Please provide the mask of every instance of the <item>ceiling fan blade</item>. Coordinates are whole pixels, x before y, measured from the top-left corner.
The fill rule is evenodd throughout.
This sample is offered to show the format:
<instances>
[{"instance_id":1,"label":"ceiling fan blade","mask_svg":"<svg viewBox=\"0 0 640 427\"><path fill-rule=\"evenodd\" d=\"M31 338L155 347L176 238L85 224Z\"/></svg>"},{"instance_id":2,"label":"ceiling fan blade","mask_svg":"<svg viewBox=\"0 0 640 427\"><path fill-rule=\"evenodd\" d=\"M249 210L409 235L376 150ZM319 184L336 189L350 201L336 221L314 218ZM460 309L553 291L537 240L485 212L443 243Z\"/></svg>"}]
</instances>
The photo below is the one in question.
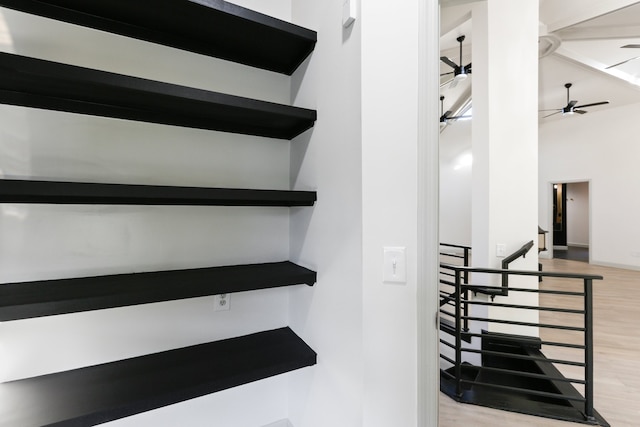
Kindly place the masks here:
<instances>
[{"instance_id":1,"label":"ceiling fan blade","mask_svg":"<svg viewBox=\"0 0 640 427\"><path fill-rule=\"evenodd\" d=\"M560 109L556 108L552 109L546 109L538 110L538 112L554 111L560 111Z\"/></svg>"},{"instance_id":2,"label":"ceiling fan blade","mask_svg":"<svg viewBox=\"0 0 640 427\"><path fill-rule=\"evenodd\" d=\"M441 59L440 60L451 67L455 69L457 69L460 67L456 64L450 59L447 57L443 56L439 58Z\"/></svg>"},{"instance_id":3,"label":"ceiling fan blade","mask_svg":"<svg viewBox=\"0 0 640 427\"><path fill-rule=\"evenodd\" d=\"M637 56L626 60L607 67L604 69L609 69L622 65L626 63L640 58L640 56Z\"/></svg>"},{"instance_id":4,"label":"ceiling fan blade","mask_svg":"<svg viewBox=\"0 0 640 427\"><path fill-rule=\"evenodd\" d=\"M640 44L626 44L628 45L621 46L621 48L640 48Z\"/></svg>"},{"instance_id":5,"label":"ceiling fan blade","mask_svg":"<svg viewBox=\"0 0 640 427\"><path fill-rule=\"evenodd\" d=\"M601 105L609 104L609 101L601 101L603 102L599 102L593 103L580 105L575 107L576 108L581 108L590 107L594 106Z\"/></svg>"},{"instance_id":6,"label":"ceiling fan blade","mask_svg":"<svg viewBox=\"0 0 640 427\"><path fill-rule=\"evenodd\" d=\"M452 112L451 110L447 110L440 118L440 122L445 122L452 117L449 116L453 113Z\"/></svg>"},{"instance_id":7,"label":"ceiling fan blade","mask_svg":"<svg viewBox=\"0 0 640 427\"><path fill-rule=\"evenodd\" d=\"M440 77L448 75L454 74L454 71L450 72L440 74Z\"/></svg>"},{"instance_id":8,"label":"ceiling fan blade","mask_svg":"<svg viewBox=\"0 0 640 427\"><path fill-rule=\"evenodd\" d=\"M544 116L541 118L545 118L561 113L562 111L563 110L559 110L555 112Z\"/></svg>"},{"instance_id":9,"label":"ceiling fan blade","mask_svg":"<svg viewBox=\"0 0 640 427\"><path fill-rule=\"evenodd\" d=\"M472 63L467 64L464 68L464 72L467 74L470 74L472 71Z\"/></svg>"},{"instance_id":10,"label":"ceiling fan blade","mask_svg":"<svg viewBox=\"0 0 640 427\"><path fill-rule=\"evenodd\" d=\"M573 112L576 113L581 114L585 114L588 112L584 110L574 109Z\"/></svg>"},{"instance_id":11,"label":"ceiling fan blade","mask_svg":"<svg viewBox=\"0 0 640 427\"><path fill-rule=\"evenodd\" d=\"M565 108L565 109L569 110L574 107L577 102L576 100L571 100L567 105Z\"/></svg>"}]
</instances>

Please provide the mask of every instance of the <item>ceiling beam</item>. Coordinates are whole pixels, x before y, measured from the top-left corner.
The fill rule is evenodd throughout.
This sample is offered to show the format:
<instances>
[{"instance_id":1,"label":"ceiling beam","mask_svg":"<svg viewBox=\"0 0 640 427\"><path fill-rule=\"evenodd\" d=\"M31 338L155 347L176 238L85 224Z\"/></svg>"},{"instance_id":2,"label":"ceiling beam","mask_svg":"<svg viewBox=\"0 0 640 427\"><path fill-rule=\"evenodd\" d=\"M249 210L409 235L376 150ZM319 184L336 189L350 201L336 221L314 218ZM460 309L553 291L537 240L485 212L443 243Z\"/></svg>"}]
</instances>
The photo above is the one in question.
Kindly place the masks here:
<instances>
[{"instance_id":1,"label":"ceiling beam","mask_svg":"<svg viewBox=\"0 0 640 427\"><path fill-rule=\"evenodd\" d=\"M555 0L541 0L540 5L540 18L547 26L548 33L555 32L571 26L606 14L634 4L639 2L636 0L565 0L561 1Z\"/></svg>"},{"instance_id":2,"label":"ceiling beam","mask_svg":"<svg viewBox=\"0 0 640 427\"><path fill-rule=\"evenodd\" d=\"M592 40L613 39L617 39L640 38L640 25L631 25L627 26L584 26L567 28L554 32L564 41Z\"/></svg>"}]
</instances>

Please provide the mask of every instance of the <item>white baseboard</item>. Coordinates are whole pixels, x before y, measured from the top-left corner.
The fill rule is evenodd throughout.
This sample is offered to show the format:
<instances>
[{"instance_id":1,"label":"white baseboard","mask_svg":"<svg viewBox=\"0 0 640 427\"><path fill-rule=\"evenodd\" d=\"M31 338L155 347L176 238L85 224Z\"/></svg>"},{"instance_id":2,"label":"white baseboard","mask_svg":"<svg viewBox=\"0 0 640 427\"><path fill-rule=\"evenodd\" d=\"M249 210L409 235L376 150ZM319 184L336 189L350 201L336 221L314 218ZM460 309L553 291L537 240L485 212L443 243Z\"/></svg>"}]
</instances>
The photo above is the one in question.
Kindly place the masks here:
<instances>
[{"instance_id":1,"label":"white baseboard","mask_svg":"<svg viewBox=\"0 0 640 427\"><path fill-rule=\"evenodd\" d=\"M568 242L568 246L571 247L588 248L589 248L589 244L580 243L576 243Z\"/></svg>"},{"instance_id":2,"label":"white baseboard","mask_svg":"<svg viewBox=\"0 0 640 427\"><path fill-rule=\"evenodd\" d=\"M594 260L593 259L590 263L590 264L599 266L616 268L629 270L640 271L640 266L636 265L632 265L613 263Z\"/></svg>"}]
</instances>

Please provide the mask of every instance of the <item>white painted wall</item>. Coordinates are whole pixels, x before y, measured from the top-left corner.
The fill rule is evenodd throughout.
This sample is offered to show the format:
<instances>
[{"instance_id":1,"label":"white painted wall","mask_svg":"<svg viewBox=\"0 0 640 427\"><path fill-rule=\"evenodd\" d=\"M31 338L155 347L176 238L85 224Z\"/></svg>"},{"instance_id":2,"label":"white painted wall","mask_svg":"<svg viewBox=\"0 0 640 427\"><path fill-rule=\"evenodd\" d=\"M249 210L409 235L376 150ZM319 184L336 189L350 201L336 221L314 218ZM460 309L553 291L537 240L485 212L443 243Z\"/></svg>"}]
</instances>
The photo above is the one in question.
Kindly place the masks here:
<instances>
[{"instance_id":1,"label":"white painted wall","mask_svg":"<svg viewBox=\"0 0 640 427\"><path fill-rule=\"evenodd\" d=\"M1 205L0 210L0 282L283 260L289 258L289 209L281 208ZM289 189L290 142L277 140L7 106L0 106L0 172L2 177L104 182ZM0 323L0 340L2 347L1 380L15 379L89 365L284 326L289 323L289 290L282 289L232 294L231 311L214 313L212 297ZM10 37L3 37L3 51L288 104L291 78L140 41L1 9ZM213 423L229 426L262 426L287 417L287 379L286 375L117 421L113 425L159 426L172 425L209 426ZM277 17L290 17L290 1L257 2L268 12L271 4ZM239 403L247 400L254 402L250 412Z\"/></svg>"},{"instance_id":2,"label":"white painted wall","mask_svg":"<svg viewBox=\"0 0 640 427\"><path fill-rule=\"evenodd\" d=\"M330 425L353 426L362 425L362 358L362 206L360 98L360 20L344 31L341 25L342 1L315 1L293 0L292 15L294 22L318 31L318 41L313 56L292 76L292 103L318 109L318 120L312 131L294 140L291 147L291 184L294 189L318 188L318 200L313 210L294 210L291 219L291 258L318 270L318 282L314 288L299 288L291 291L289 311L291 327L305 339L318 353L318 364L312 369L299 371L291 375L289 394L290 420L295 427L326 426Z\"/></svg>"},{"instance_id":3,"label":"white painted wall","mask_svg":"<svg viewBox=\"0 0 640 427\"><path fill-rule=\"evenodd\" d=\"M417 313L418 217L418 126L420 118L417 113L419 87L418 64L419 52L418 25L419 1L404 1L401 7L389 7L388 1L363 1L362 10L362 83L363 171L363 316L364 322L363 339L365 359L364 398L364 423L367 427L404 426L415 426L417 422L417 326ZM381 267L384 246L406 246L407 284L383 283Z\"/></svg>"},{"instance_id":4,"label":"white painted wall","mask_svg":"<svg viewBox=\"0 0 640 427\"><path fill-rule=\"evenodd\" d=\"M404 2L402 8L388 8L388 2L370 1L361 3L360 15L351 29L341 30L342 1L308 2L293 0L293 21L318 30L318 45L302 76L294 75L292 94L294 102L318 106L319 118L313 131L292 143L292 183L295 188L318 187L319 200L314 210L294 213L291 222L291 254L306 265L317 267L319 274L318 284L312 289L299 289L291 291L291 325L319 354L318 366L290 375L290 420L295 427L354 426L415 426L417 422L417 305L416 301L417 243L417 173L418 133L417 96L418 21L406 18L417 15L419 1ZM385 245L406 246L409 283L403 285L382 284L382 251Z\"/></svg>"},{"instance_id":5,"label":"white painted wall","mask_svg":"<svg viewBox=\"0 0 640 427\"><path fill-rule=\"evenodd\" d=\"M317 127L290 142L2 106L1 165L3 176L165 184L274 188L317 189L319 200L314 208L286 210L238 208L4 206L0 216L2 281L242 262L265 261L288 258L319 271L317 286L232 295L231 311L212 313L210 297L5 323L0 325L5 380L102 362L289 324L319 353L318 366L113 422L114 426L220 425L245 427L290 424L296 427L417 425L418 351L417 329L418 213L418 20L419 0L391 9L382 0L366 2L353 28L341 28L342 1L291 0L291 21L318 31L318 48L291 78L99 32L5 12L13 30L16 52L80 65L318 109ZM407 247L408 284L382 284L382 248L388 244ZM242 3L287 19L286 4L247 0ZM250 412L238 403L252 401ZM436 383L430 404L437 403Z\"/></svg>"},{"instance_id":6,"label":"white painted wall","mask_svg":"<svg viewBox=\"0 0 640 427\"><path fill-rule=\"evenodd\" d=\"M471 144L471 132L472 122L468 120L462 120L449 124L440 134L440 241L444 243L471 246L472 208L471 204L472 196L472 176L473 160Z\"/></svg>"},{"instance_id":7,"label":"white painted wall","mask_svg":"<svg viewBox=\"0 0 640 427\"><path fill-rule=\"evenodd\" d=\"M585 181L590 179L591 229L591 249L592 263L635 269L640 268L640 259L632 254L639 252L636 242L640 237L636 231L635 220L640 214L640 203L635 188L631 183L640 179L639 172L635 164L639 148L628 137L640 130L634 121L621 119L640 111L640 103L627 107L605 111L593 111L587 116L542 123L539 129L539 201L538 220L541 227L546 230L552 230L551 224L552 208L551 183ZM470 134L466 136L451 131L459 124L455 124L448 127L441 135L441 178L441 198L442 202L441 235L454 236L460 232L454 221L448 221L452 211L461 216L471 215L467 199L454 197L471 185L471 177L457 172L454 168L456 164L454 154L470 147ZM584 237L585 223L579 226L583 232L568 240L588 244L590 239ZM447 157L446 153L450 147L453 155ZM552 241L551 231L547 236L547 242Z\"/></svg>"},{"instance_id":8,"label":"white painted wall","mask_svg":"<svg viewBox=\"0 0 640 427\"><path fill-rule=\"evenodd\" d=\"M567 224L567 242L569 246L589 247L589 182L576 182L567 184L567 192L566 196L567 200L566 208Z\"/></svg>"},{"instance_id":9,"label":"white painted wall","mask_svg":"<svg viewBox=\"0 0 640 427\"><path fill-rule=\"evenodd\" d=\"M640 103L629 106L590 112L588 115L546 123L540 125L540 163L539 167L540 189L547 189L547 193L541 191L539 201L539 220L543 229L550 230L551 211L551 182L590 181L591 223L591 243L590 250L591 262L595 264L616 266L640 270L640 231L635 223L640 216L640 195L634 183L638 182L640 175L636 161L640 155L640 146L628 137L640 131L640 124L624 118L636 116L640 111Z\"/></svg>"}]
</instances>

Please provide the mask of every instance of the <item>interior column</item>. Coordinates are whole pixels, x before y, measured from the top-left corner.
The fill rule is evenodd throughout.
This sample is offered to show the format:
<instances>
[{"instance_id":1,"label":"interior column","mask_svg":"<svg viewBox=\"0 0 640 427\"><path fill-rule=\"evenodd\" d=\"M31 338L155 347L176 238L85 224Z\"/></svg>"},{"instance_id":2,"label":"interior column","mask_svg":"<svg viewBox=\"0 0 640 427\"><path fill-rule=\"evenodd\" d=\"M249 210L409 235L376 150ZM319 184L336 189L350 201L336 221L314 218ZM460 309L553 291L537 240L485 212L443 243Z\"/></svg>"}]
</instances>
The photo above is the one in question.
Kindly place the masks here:
<instances>
[{"instance_id":1,"label":"interior column","mask_svg":"<svg viewBox=\"0 0 640 427\"><path fill-rule=\"evenodd\" d=\"M472 12L473 34L472 46L473 122L472 132L473 168L472 227L473 266L500 268L503 257L499 254L498 247L503 245L507 256L532 239L535 245L526 257L511 264L512 269L537 270L538 160L538 121L537 117L538 89L538 0L487 0L475 4ZM537 304L537 294L510 292L509 303ZM537 334L537 330L518 328L497 324L488 324L488 330L515 333ZM515 314L515 310L501 309L492 307L487 314L492 318L509 318ZM510 286L538 286L535 278L510 279ZM525 319L521 309L517 314L520 321L537 321L537 311L531 311L529 319ZM500 277L491 278L490 284L500 285ZM496 297L497 302L506 297Z\"/></svg>"}]
</instances>

